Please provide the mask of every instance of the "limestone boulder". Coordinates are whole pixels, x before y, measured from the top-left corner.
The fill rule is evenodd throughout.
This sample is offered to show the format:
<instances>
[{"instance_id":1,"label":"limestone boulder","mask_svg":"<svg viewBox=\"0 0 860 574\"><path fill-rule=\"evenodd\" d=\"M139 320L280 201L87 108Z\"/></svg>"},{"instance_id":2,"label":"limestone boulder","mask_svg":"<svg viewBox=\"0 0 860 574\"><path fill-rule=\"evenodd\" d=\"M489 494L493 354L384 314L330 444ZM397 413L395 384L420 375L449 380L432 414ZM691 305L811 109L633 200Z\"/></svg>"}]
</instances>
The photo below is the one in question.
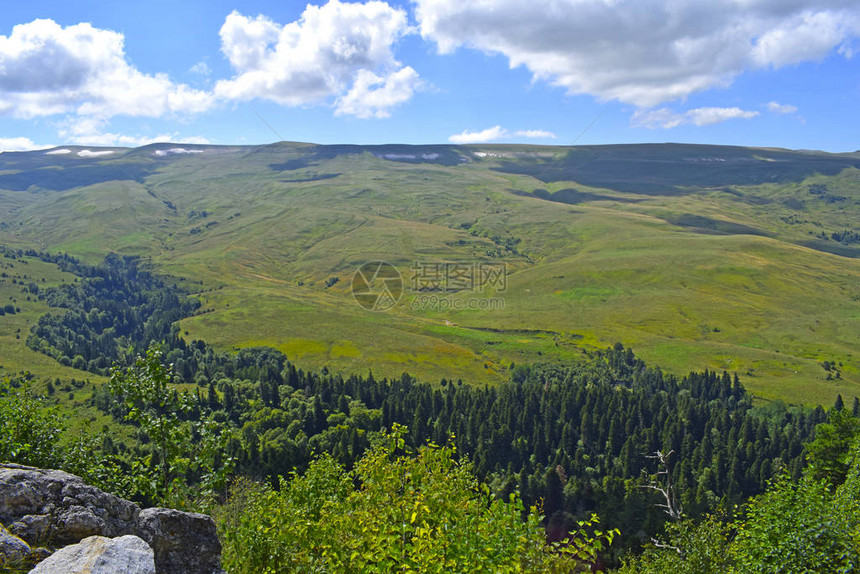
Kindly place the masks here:
<instances>
[{"instance_id":1,"label":"limestone boulder","mask_svg":"<svg viewBox=\"0 0 860 574\"><path fill-rule=\"evenodd\" d=\"M78 543L66 546L54 553L31 570L29 574L114 574L118 573L129 574L156 574L153 549L139 537L132 535L125 535L120 537L110 538L99 536L90 536Z\"/></svg>"}]
</instances>

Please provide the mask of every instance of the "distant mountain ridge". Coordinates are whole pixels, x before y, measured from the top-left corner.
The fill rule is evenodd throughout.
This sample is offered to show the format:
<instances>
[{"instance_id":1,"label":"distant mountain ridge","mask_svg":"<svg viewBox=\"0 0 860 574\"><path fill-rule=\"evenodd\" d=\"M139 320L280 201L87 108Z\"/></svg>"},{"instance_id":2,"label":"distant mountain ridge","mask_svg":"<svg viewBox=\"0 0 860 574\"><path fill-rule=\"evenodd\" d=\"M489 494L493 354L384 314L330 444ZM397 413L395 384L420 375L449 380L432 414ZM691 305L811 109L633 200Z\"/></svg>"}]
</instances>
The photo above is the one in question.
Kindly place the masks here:
<instances>
[{"instance_id":1,"label":"distant mountain ridge","mask_svg":"<svg viewBox=\"0 0 860 574\"><path fill-rule=\"evenodd\" d=\"M24 184L56 190L60 180L38 170L59 166L76 170L65 185L78 186L108 181L118 174L136 181L158 168L147 160L157 159L164 160L198 154L248 154L286 146L298 151L301 158L280 166L283 170L293 170L342 155L369 153L381 159L400 162L437 164L452 166L468 162L501 159L500 171L534 176L546 183L575 180L586 185L628 192L665 192L691 186L752 185L773 182L799 181L815 173L833 175L848 167L860 168L860 153L834 153L767 148L682 144L620 144L596 146L446 145L416 145L394 144L372 145L323 145L281 142L262 146L230 146L160 143L136 148L65 146L45 150L0 153L0 171L31 172L28 176L0 175L0 188L24 191ZM135 169L127 163L133 159L148 166ZM123 173L111 169L115 161L122 165Z\"/></svg>"}]
</instances>

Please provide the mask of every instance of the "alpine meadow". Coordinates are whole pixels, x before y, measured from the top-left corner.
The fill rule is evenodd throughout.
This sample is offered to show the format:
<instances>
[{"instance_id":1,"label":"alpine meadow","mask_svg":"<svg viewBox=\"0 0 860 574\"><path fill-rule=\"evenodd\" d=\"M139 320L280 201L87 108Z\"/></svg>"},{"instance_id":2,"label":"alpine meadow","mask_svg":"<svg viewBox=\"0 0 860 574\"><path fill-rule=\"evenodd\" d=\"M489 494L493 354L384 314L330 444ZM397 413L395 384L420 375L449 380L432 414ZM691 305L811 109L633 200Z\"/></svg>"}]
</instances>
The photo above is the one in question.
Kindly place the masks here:
<instances>
[{"instance_id":1,"label":"alpine meadow","mask_svg":"<svg viewBox=\"0 0 860 574\"><path fill-rule=\"evenodd\" d=\"M69 253L96 264L109 252L141 257L155 272L172 277L200 299L203 309L179 324L188 339L201 339L224 349L271 345L305 368L396 376L405 372L432 383L447 378L494 385L510 377L511 364L574 361L585 351L623 341L648 362L678 374L702 368L739 373L755 397L804 404L831 404L837 395L860 395L860 370L853 343L860 337L857 219L860 214L860 155L689 145L562 147L484 146L319 146L283 143L257 147L151 146L136 149L82 150L12 153L2 155L2 239L8 246ZM410 280L415 263L460 262L505 266L507 276L500 308L482 309L455 302L474 293L443 293L435 305L418 305L420 293ZM389 262L403 275L404 297L388 312L370 314L352 299L353 275L363 263L377 260Z\"/></svg>"}]
</instances>

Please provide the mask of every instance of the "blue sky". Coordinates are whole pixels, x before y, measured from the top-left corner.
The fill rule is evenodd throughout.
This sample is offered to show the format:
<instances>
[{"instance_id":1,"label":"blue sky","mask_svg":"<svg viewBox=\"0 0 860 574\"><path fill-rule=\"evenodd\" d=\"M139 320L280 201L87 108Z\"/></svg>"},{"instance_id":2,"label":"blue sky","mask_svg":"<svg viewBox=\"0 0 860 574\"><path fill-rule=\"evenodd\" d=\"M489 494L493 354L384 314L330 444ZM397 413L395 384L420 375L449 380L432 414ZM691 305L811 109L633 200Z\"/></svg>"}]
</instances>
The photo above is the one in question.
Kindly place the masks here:
<instances>
[{"instance_id":1,"label":"blue sky","mask_svg":"<svg viewBox=\"0 0 860 574\"><path fill-rule=\"evenodd\" d=\"M433 0L350 2L243 1L129 2L74 1L4 2L0 14L0 152L62 145L133 146L159 141L224 144L260 144L281 139L322 143L471 143L598 144L672 141L847 151L860 150L860 0Z\"/></svg>"}]
</instances>

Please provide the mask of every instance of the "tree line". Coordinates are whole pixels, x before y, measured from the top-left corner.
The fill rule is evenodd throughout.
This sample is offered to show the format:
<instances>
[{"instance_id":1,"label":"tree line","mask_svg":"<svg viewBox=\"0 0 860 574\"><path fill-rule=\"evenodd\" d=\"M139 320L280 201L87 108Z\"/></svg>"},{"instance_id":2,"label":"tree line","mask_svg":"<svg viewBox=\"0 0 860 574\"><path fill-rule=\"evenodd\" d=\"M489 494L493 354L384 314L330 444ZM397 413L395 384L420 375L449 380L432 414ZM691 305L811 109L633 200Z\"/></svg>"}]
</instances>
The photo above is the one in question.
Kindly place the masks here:
<instances>
[{"instance_id":1,"label":"tree line","mask_svg":"<svg viewBox=\"0 0 860 574\"><path fill-rule=\"evenodd\" d=\"M38 297L52 307L64 309L62 313L49 313L40 317L26 341L30 348L53 357L64 365L105 375L113 364L131 365L136 357L145 353L152 341L159 341L171 347L179 346L182 340L178 332L177 321L191 314L200 307L199 301L186 295L176 287L142 269L138 258L109 254L102 265L88 266L73 258L42 256L44 260L55 262L64 270L78 275L83 280L38 291Z\"/></svg>"}]
</instances>

